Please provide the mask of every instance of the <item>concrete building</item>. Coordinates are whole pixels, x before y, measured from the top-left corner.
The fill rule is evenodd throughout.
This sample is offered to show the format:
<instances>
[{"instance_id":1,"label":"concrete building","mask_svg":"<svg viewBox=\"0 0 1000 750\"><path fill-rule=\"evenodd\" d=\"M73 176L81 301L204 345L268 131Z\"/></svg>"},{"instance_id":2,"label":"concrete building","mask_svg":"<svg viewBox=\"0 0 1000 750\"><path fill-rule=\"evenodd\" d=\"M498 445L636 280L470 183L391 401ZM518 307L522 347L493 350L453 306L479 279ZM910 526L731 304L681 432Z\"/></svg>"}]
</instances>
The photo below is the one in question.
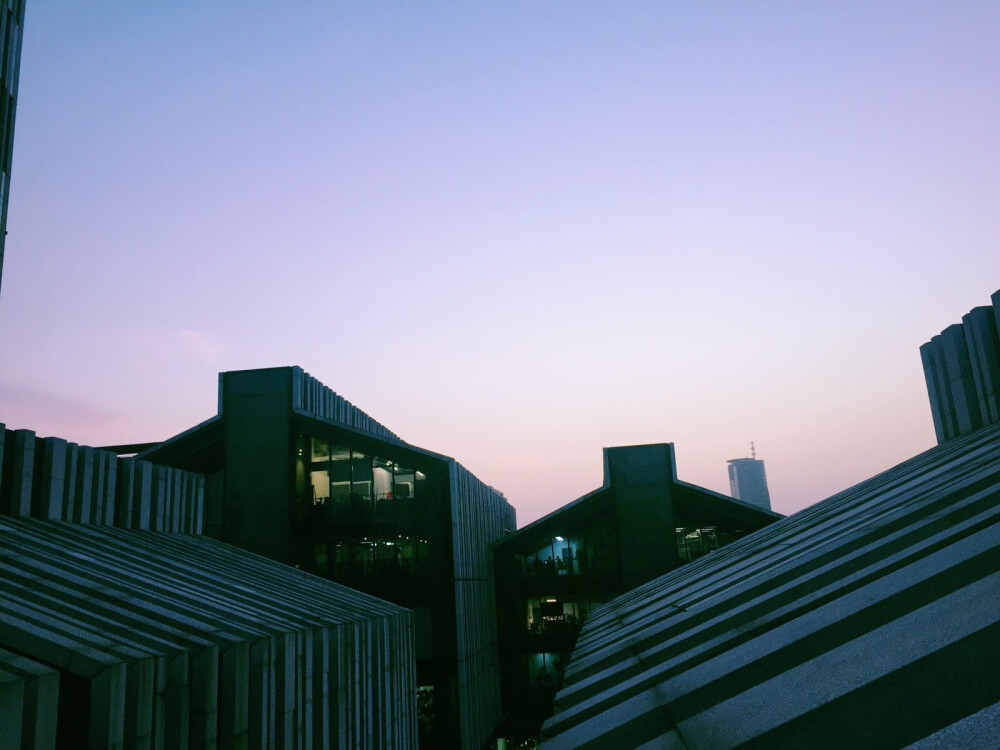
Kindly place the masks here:
<instances>
[{"instance_id":1,"label":"concrete building","mask_svg":"<svg viewBox=\"0 0 1000 750\"><path fill-rule=\"evenodd\" d=\"M0 514L15 517L114 526L119 528L201 534L203 519L204 479L201 475L157 465L133 458L120 458L112 452L77 444L53 437L40 438L31 430L9 430L0 422L0 452L4 460L0 472Z\"/></svg>"},{"instance_id":2,"label":"concrete building","mask_svg":"<svg viewBox=\"0 0 1000 750\"><path fill-rule=\"evenodd\" d=\"M543 748L677 747L722 750L729 748L994 748L1000 738L1000 534L1000 425L992 425L934 448L864 482L631 591L589 614L565 671L565 684L555 701L556 713L543 727Z\"/></svg>"},{"instance_id":3,"label":"concrete building","mask_svg":"<svg viewBox=\"0 0 1000 750\"><path fill-rule=\"evenodd\" d=\"M552 714L554 693L562 686L563 673L581 625L594 608L668 571L706 555L780 518L775 514L677 479L673 444L605 448L603 486L494 544L497 574L504 690L505 731L512 739L536 734L543 720Z\"/></svg>"},{"instance_id":4,"label":"concrete building","mask_svg":"<svg viewBox=\"0 0 1000 750\"><path fill-rule=\"evenodd\" d=\"M428 746L478 748L488 743L499 725L501 714L491 543L516 528L514 510L503 497L451 458L412 446L296 366L222 373L219 382L219 413L180 435L140 452L142 459L206 474L204 534L414 610L422 736Z\"/></svg>"},{"instance_id":5,"label":"concrete building","mask_svg":"<svg viewBox=\"0 0 1000 750\"><path fill-rule=\"evenodd\" d=\"M963 317L961 322L947 327L942 332L920 347L920 351L937 439L939 444L956 437L968 434L985 425L1000 424L1000 290L992 295L992 305L976 307Z\"/></svg>"},{"instance_id":6,"label":"concrete building","mask_svg":"<svg viewBox=\"0 0 1000 750\"><path fill-rule=\"evenodd\" d=\"M730 485L730 492L733 498L767 510L771 510L770 498L767 484L764 461L756 459L755 450L751 442L751 457L728 460L728 474Z\"/></svg>"},{"instance_id":7,"label":"concrete building","mask_svg":"<svg viewBox=\"0 0 1000 750\"><path fill-rule=\"evenodd\" d=\"M204 477L100 450L0 427L0 538L0 748L78 748L415 747L418 741L413 616L408 610L199 535L203 520Z\"/></svg>"},{"instance_id":8,"label":"concrete building","mask_svg":"<svg viewBox=\"0 0 1000 750\"><path fill-rule=\"evenodd\" d=\"M18 88L20 59L25 7L25 0L10 0L0 5L0 286L2 281L5 240L7 232L7 219L15 119Z\"/></svg>"}]
</instances>

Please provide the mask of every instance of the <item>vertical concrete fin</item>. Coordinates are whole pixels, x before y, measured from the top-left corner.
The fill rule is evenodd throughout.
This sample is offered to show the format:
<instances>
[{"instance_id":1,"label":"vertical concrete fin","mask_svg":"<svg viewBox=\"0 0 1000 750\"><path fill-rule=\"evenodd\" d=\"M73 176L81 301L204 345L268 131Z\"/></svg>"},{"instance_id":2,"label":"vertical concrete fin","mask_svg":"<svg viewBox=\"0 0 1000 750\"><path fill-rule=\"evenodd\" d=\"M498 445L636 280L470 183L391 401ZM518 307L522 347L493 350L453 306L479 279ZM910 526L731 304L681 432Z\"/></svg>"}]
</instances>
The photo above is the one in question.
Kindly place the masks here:
<instances>
[{"instance_id":1,"label":"vertical concrete fin","mask_svg":"<svg viewBox=\"0 0 1000 750\"><path fill-rule=\"evenodd\" d=\"M1000 421L1000 342L993 307L976 307L963 317L962 321L979 408L985 423L991 424Z\"/></svg>"},{"instance_id":2,"label":"vertical concrete fin","mask_svg":"<svg viewBox=\"0 0 1000 750\"><path fill-rule=\"evenodd\" d=\"M10 514L10 509L7 495L4 488L4 482L9 480L9 475L4 474L4 466L6 463L6 451L8 447L12 447L12 443L7 442L7 432L5 423L0 423L0 514Z\"/></svg>"},{"instance_id":3,"label":"vertical concrete fin","mask_svg":"<svg viewBox=\"0 0 1000 750\"><path fill-rule=\"evenodd\" d=\"M61 520L69 522L73 520L77 501L77 486L79 466L79 445L72 443L67 443L64 491L64 497Z\"/></svg>"},{"instance_id":4,"label":"vertical concrete fin","mask_svg":"<svg viewBox=\"0 0 1000 750\"><path fill-rule=\"evenodd\" d=\"M151 529L153 513L153 465L145 461L138 461L136 465L137 479L135 490L133 512L133 528L144 530Z\"/></svg>"},{"instance_id":5,"label":"vertical concrete fin","mask_svg":"<svg viewBox=\"0 0 1000 750\"><path fill-rule=\"evenodd\" d=\"M946 428L947 414L946 399L939 376L937 359L939 355L937 343L933 340L924 344L920 348L920 352L931 409L933 423L938 444L945 442L949 436Z\"/></svg>"},{"instance_id":6,"label":"vertical concrete fin","mask_svg":"<svg viewBox=\"0 0 1000 750\"><path fill-rule=\"evenodd\" d=\"M94 466L94 449L87 446L79 446L79 458L76 487L76 499L73 520L78 523L91 523L92 490Z\"/></svg>"},{"instance_id":7,"label":"vertical concrete fin","mask_svg":"<svg viewBox=\"0 0 1000 750\"><path fill-rule=\"evenodd\" d=\"M117 478L118 460L116 454L107 451L107 458L105 465L106 478L105 479L105 494L104 515L101 521L103 525L111 526L115 524L115 520L117 500Z\"/></svg>"},{"instance_id":8,"label":"vertical concrete fin","mask_svg":"<svg viewBox=\"0 0 1000 750\"><path fill-rule=\"evenodd\" d=\"M65 440L50 437L43 440L43 455L41 505L41 518L48 520L62 520L66 489L65 480L67 449L67 444Z\"/></svg>"},{"instance_id":9,"label":"vertical concrete fin","mask_svg":"<svg viewBox=\"0 0 1000 750\"><path fill-rule=\"evenodd\" d=\"M30 517L35 454L35 433L30 430L22 429L14 432L13 461L11 483L11 514L15 516Z\"/></svg>"},{"instance_id":10,"label":"vertical concrete fin","mask_svg":"<svg viewBox=\"0 0 1000 750\"><path fill-rule=\"evenodd\" d=\"M135 480L135 459L131 457L118 458L116 492L117 496L116 519L116 525L121 528L133 529L133 492Z\"/></svg>"}]
</instances>

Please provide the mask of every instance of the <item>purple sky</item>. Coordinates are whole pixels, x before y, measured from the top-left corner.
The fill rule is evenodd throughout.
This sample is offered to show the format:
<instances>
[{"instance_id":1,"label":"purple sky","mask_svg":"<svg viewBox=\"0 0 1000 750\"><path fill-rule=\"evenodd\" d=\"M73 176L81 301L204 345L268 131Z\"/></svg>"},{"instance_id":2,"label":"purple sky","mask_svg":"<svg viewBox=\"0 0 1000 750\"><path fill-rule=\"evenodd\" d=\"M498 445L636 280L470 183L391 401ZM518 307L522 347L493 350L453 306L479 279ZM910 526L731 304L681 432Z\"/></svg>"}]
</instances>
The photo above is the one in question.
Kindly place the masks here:
<instances>
[{"instance_id":1,"label":"purple sky","mask_svg":"<svg viewBox=\"0 0 1000 750\"><path fill-rule=\"evenodd\" d=\"M748 455L751 437L765 462L775 511L791 513L934 445L918 346L1000 288L1000 9L996 2L678 3L84 3L28 0L0 316L0 421L88 444L158 440L215 414L218 371L297 363L410 442L455 457L512 501L522 525L601 484L602 446L673 441L681 479L728 493L725 459Z\"/></svg>"}]
</instances>

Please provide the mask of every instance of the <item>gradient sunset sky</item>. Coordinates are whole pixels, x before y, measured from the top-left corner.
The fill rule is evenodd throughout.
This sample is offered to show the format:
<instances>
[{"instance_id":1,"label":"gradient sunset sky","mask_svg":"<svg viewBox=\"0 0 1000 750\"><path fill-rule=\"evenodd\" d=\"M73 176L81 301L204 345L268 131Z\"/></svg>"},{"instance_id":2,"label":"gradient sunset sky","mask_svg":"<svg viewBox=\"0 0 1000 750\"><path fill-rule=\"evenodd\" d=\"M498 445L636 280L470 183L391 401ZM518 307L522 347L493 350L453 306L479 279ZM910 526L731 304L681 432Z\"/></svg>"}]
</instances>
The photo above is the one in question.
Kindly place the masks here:
<instances>
[{"instance_id":1,"label":"gradient sunset sky","mask_svg":"<svg viewBox=\"0 0 1000 750\"><path fill-rule=\"evenodd\" d=\"M460 3L66 2L29 0L26 14L0 317L0 422L92 445L164 439L215 414L218 371L297 364L414 444L455 457L515 505L520 526L601 485L603 446L674 441L680 479L728 493L725 460L748 455L751 438L766 465L774 510L792 513L933 446L934 438L918 347L1000 287L1000 2L546 2Z\"/></svg>"}]
</instances>

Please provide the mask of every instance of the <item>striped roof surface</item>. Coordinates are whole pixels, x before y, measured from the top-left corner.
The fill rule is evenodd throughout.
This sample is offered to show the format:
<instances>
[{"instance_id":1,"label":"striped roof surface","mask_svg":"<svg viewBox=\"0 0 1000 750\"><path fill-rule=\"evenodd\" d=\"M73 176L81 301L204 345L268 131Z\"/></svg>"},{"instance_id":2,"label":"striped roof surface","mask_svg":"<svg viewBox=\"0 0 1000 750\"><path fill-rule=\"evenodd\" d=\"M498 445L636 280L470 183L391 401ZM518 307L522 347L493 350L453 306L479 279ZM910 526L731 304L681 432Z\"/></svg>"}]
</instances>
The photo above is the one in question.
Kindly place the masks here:
<instances>
[{"instance_id":1,"label":"striped roof surface","mask_svg":"<svg viewBox=\"0 0 1000 750\"><path fill-rule=\"evenodd\" d=\"M580 635L556 701L556 714L543 726L543 748L569 748L852 748L932 747L946 733L950 747L979 747L983 737L1000 748L1000 509L1000 427L994 426L939 446L832 497L633 590L592 612Z\"/></svg>"},{"instance_id":2,"label":"striped roof surface","mask_svg":"<svg viewBox=\"0 0 1000 750\"><path fill-rule=\"evenodd\" d=\"M230 742L270 745L298 737L305 746L393 747L416 744L416 681L411 613L406 609L205 537L0 516L0 645L65 674L108 685L107 716L102 717L91 687L91 711L89 747L165 741L168 747L209 747ZM183 690L173 688L175 663L184 671ZM165 703L167 720L156 711Z\"/></svg>"}]
</instances>

